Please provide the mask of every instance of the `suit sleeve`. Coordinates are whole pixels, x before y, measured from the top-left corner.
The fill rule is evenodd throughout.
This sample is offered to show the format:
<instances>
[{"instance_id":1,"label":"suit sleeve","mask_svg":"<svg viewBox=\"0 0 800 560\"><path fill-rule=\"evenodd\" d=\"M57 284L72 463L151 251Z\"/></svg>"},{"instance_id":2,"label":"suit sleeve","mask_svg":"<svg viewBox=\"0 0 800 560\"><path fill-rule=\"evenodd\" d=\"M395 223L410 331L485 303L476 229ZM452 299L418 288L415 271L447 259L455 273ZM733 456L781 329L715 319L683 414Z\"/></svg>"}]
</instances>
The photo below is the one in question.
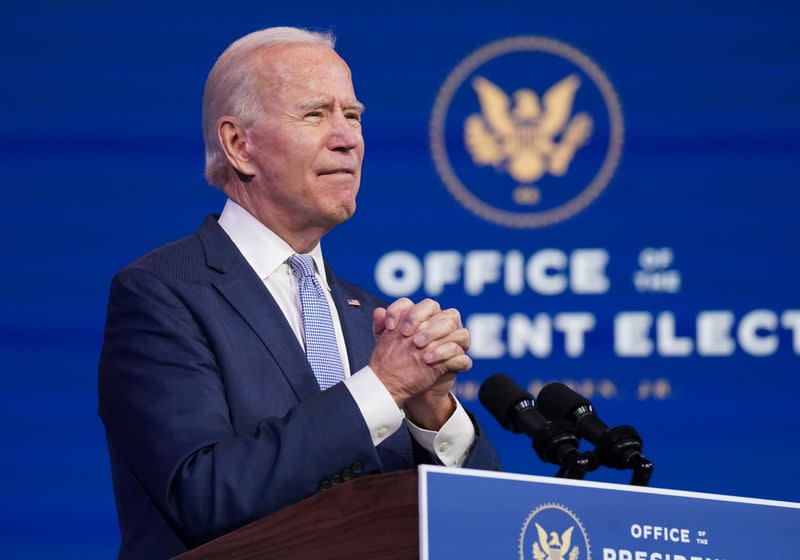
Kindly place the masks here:
<instances>
[{"instance_id":1,"label":"suit sleeve","mask_svg":"<svg viewBox=\"0 0 800 560\"><path fill-rule=\"evenodd\" d=\"M232 426L226 400L222 374L206 336L188 308L174 291L145 269L127 269L112 281L103 350L100 359L99 404L110 447L120 456L157 507L189 547L199 544L317 492L330 478L346 469L364 474L380 469L379 459L360 411L346 387L342 383L301 402L280 418L263 418L254 434L237 434Z\"/></svg>"},{"instance_id":2,"label":"suit sleeve","mask_svg":"<svg viewBox=\"0 0 800 560\"><path fill-rule=\"evenodd\" d=\"M475 440L471 449L468 453L465 460L461 466L465 468L500 471L502 468L499 458L493 445L473 414L467 410L467 413L473 423L475 430Z\"/></svg>"}]
</instances>

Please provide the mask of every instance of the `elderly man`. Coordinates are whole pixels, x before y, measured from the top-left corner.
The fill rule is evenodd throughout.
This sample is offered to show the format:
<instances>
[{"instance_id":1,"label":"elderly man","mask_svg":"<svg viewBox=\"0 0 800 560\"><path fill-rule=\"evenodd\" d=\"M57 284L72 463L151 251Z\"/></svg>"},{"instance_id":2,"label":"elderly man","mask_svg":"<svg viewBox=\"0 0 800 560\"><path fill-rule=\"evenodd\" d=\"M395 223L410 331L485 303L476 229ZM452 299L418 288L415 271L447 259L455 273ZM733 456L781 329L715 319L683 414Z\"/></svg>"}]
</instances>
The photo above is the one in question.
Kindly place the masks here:
<instances>
[{"instance_id":1,"label":"elderly man","mask_svg":"<svg viewBox=\"0 0 800 560\"><path fill-rule=\"evenodd\" d=\"M203 108L208 181L224 191L229 198L220 217L210 216L195 234L153 251L121 271L112 282L100 369L100 414L106 428L122 535L121 558L167 558L343 481L366 474L409 468L421 462L497 469L497 456L478 426L450 393L455 374L470 369L469 336L455 310L441 310L436 302L401 299L387 306L374 296L335 277L321 256L320 238L354 213L364 149L361 127L362 104L356 99L348 66L334 51L332 37L291 28L274 28L253 33L233 43L218 59L207 80Z\"/></svg>"}]
</instances>

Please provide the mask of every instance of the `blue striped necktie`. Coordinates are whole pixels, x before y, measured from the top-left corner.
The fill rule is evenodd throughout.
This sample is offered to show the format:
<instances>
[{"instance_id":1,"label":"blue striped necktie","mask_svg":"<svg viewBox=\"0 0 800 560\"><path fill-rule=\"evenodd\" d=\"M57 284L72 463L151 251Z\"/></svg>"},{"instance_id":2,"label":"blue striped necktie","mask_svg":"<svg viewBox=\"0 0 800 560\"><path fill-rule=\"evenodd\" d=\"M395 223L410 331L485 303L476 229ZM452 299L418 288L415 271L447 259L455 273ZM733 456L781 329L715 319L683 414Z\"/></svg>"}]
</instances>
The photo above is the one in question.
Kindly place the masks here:
<instances>
[{"instance_id":1,"label":"blue striped necktie","mask_svg":"<svg viewBox=\"0 0 800 560\"><path fill-rule=\"evenodd\" d=\"M321 284L316 278L313 258L309 255L295 255L288 259L297 282L301 306L301 311L305 342L306 355L322 391L345 379L334 330L330 309Z\"/></svg>"}]
</instances>

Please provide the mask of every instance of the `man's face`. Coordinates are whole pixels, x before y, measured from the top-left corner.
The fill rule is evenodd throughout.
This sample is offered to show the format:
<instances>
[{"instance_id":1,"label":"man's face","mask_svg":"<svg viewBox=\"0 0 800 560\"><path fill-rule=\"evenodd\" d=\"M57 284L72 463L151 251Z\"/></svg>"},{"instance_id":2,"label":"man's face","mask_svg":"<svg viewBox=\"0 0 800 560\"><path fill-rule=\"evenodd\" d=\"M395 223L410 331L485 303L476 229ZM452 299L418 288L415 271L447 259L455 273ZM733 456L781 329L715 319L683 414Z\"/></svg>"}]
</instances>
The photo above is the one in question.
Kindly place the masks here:
<instances>
[{"instance_id":1,"label":"man's face","mask_svg":"<svg viewBox=\"0 0 800 560\"><path fill-rule=\"evenodd\" d=\"M267 77L262 95L263 117L248 130L247 142L257 174L247 188L259 214L266 213L291 230L322 229L326 231L349 218L355 212L355 200L359 187L364 148L361 126L362 105L356 100L349 68L335 52L325 47L309 45L291 45L269 49L261 54L261 70Z\"/></svg>"}]
</instances>

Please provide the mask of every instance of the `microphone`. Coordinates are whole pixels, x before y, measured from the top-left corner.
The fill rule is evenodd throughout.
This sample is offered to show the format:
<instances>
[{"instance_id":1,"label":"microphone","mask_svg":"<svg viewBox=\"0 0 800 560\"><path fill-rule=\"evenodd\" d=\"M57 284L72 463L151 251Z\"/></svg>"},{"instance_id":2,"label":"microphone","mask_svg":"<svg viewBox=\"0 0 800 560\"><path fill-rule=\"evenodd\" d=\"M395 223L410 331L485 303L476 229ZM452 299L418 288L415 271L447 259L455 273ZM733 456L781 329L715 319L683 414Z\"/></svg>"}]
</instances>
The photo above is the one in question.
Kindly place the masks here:
<instances>
[{"instance_id":1,"label":"microphone","mask_svg":"<svg viewBox=\"0 0 800 560\"><path fill-rule=\"evenodd\" d=\"M632 426L625 425L609 428L596 414L590 401L565 385L558 383L550 383L541 390L538 397L538 407L544 416L552 420L564 420L575 426L578 435L596 445L594 453L600 464L620 470L633 469L631 484L643 486L647 485L652 474L653 464L642 455L643 441Z\"/></svg>"},{"instance_id":2,"label":"microphone","mask_svg":"<svg viewBox=\"0 0 800 560\"><path fill-rule=\"evenodd\" d=\"M599 466L591 452L578 452L579 441L574 427L565 420L548 421L534 406L534 400L532 395L518 386L511 378L503 374L497 374L487 379L481 386L479 392L479 399L482 404L504 428L515 433L523 433L532 439L534 449L541 460L561 467L556 476L565 478L582 479L588 470L594 470Z\"/></svg>"}]
</instances>

